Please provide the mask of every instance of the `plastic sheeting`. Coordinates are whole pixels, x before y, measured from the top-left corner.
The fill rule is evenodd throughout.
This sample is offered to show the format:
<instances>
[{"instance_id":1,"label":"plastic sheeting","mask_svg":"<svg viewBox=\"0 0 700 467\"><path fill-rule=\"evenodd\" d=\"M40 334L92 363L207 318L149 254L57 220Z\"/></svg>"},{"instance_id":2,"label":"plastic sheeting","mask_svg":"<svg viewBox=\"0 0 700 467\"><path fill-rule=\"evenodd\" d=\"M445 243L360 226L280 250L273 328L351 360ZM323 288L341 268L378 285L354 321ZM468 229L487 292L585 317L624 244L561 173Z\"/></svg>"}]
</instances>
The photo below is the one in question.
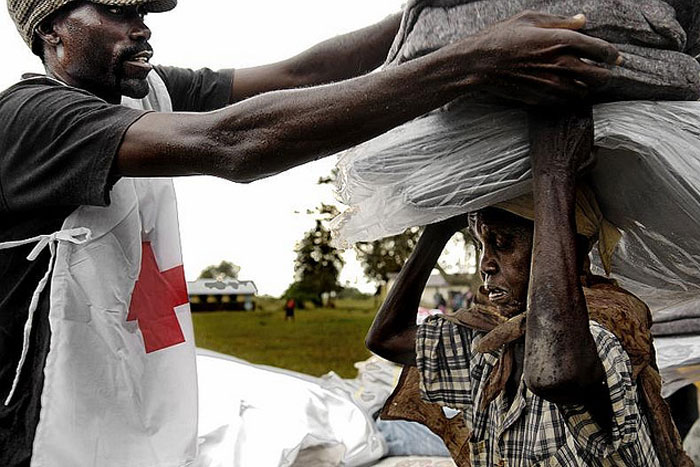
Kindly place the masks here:
<instances>
[{"instance_id":1,"label":"plastic sheeting","mask_svg":"<svg viewBox=\"0 0 700 467\"><path fill-rule=\"evenodd\" d=\"M655 316L694 316L700 308L700 103L635 101L603 104L593 108L596 125L595 148L598 162L586 178L596 193L605 216L624 232L613 259L613 277L647 303ZM429 224L466 212L480 209L531 191L527 115L522 110L461 102L424 116L344 153L339 159L338 198L350 207L333 222L336 245L347 247L358 241L369 241L399 233L412 226ZM692 354L697 358L685 364L700 363L700 341ZM601 264L594 251L594 264ZM677 353L671 346L665 350Z\"/></svg>"},{"instance_id":2,"label":"plastic sheeting","mask_svg":"<svg viewBox=\"0 0 700 467\"><path fill-rule=\"evenodd\" d=\"M411 456L409 457L394 457L385 459L375 465L375 467L456 467L456 465L451 458Z\"/></svg>"},{"instance_id":3,"label":"plastic sheeting","mask_svg":"<svg viewBox=\"0 0 700 467\"><path fill-rule=\"evenodd\" d=\"M424 427L414 423L385 421L380 431L372 417L396 386L401 367L376 356L356 364L359 377L349 380L330 374L320 378L275 368L252 364L232 357L198 349L197 361L200 404L199 428L200 456L194 467L273 467L281 466L320 467L378 465L384 466L443 467L454 465L448 457L416 457L439 454L439 441ZM693 367L683 365L700 357L700 336L684 338L681 349L668 338L656 339L661 374L671 382L663 389L666 396L679 387L679 382L693 375L700 380L700 364ZM379 461L384 455L403 454L407 456Z\"/></svg>"},{"instance_id":4,"label":"plastic sheeting","mask_svg":"<svg viewBox=\"0 0 700 467\"><path fill-rule=\"evenodd\" d=\"M196 467L277 467L300 466L307 467L354 466L367 465L381 458L385 451L383 440L371 418L348 398L322 388L320 379L284 370L255 365L223 355L198 350L198 380L200 397L199 412L200 454Z\"/></svg>"},{"instance_id":5,"label":"plastic sheeting","mask_svg":"<svg viewBox=\"0 0 700 467\"><path fill-rule=\"evenodd\" d=\"M595 107L597 165L588 176L606 217L624 232L613 260L613 275L624 287L640 296L657 313L671 306L675 310L700 309L700 102L638 102L606 103ZM346 246L358 241L368 241L402 232L409 227L436 222L465 212L477 210L520 195L532 189L526 112L509 108L457 105L420 118L345 153L339 160L338 197L350 207L333 223L337 243Z\"/></svg>"},{"instance_id":6,"label":"plastic sheeting","mask_svg":"<svg viewBox=\"0 0 700 467\"><path fill-rule=\"evenodd\" d=\"M401 373L402 367L379 357L374 356L365 361L354 363L359 372L355 379L344 379L332 372L322 377L322 387L350 399L372 418L376 419L379 413L396 386ZM385 442L386 448L385 454L389 456L435 456L450 457L449 453L442 440L434 434L426 427L418 423L394 420L390 421L376 420L376 425Z\"/></svg>"},{"instance_id":7,"label":"plastic sheeting","mask_svg":"<svg viewBox=\"0 0 700 467\"><path fill-rule=\"evenodd\" d=\"M375 415L379 413L398 382L401 372L401 367L379 357L374 356L364 361L355 363L358 373L356 379L343 379L333 372L328 373L319 380L322 387L336 394L344 396L351 400L374 420Z\"/></svg>"},{"instance_id":8,"label":"plastic sheeting","mask_svg":"<svg viewBox=\"0 0 700 467\"><path fill-rule=\"evenodd\" d=\"M657 362L664 384L662 390L662 396L667 397L690 383L700 381L700 336L690 336L656 337L654 342L657 353Z\"/></svg>"}]
</instances>

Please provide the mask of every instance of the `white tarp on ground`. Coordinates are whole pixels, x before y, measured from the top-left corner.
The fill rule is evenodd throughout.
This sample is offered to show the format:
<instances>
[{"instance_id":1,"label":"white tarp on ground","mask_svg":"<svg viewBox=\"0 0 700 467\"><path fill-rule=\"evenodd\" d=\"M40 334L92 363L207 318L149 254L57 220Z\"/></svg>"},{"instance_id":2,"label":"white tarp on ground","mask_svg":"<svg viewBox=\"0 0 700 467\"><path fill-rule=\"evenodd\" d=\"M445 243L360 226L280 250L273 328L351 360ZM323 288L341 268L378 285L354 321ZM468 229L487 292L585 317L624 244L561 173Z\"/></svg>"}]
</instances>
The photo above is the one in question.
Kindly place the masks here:
<instances>
[{"instance_id":1,"label":"white tarp on ground","mask_svg":"<svg viewBox=\"0 0 700 467\"><path fill-rule=\"evenodd\" d=\"M200 400L200 457L195 467L308 467L363 466L374 465L382 467L454 467L449 458L423 456L437 456L438 452L428 438L436 436L417 424L410 431L405 424L399 430L381 431L372 417L392 391L400 373L400 367L378 357L357 363L358 377L352 380L341 379L332 373L320 378L275 368L251 364L233 357L198 349L197 363ZM406 443L395 449L382 436L392 432L406 438ZM672 355L660 358L664 375L671 369L663 365L678 360ZM391 454L406 457L381 458ZM387 424L408 422L382 422Z\"/></svg>"},{"instance_id":2,"label":"white tarp on ground","mask_svg":"<svg viewBox=\"0 0 700 467\"><path fill-rule=\"evenodd\" d=\"M449 458L424 457L420 456L413 456L409 457L397 457L385 459L374 465L374 467L456 467L456 464Z\"/></svg>"},{"instance_id":3,"label":"white tarp on ground","mask_svg":"<svg viewBox=\"0 0 700 467\"><path fill-rule=\"evenodd\" d=\"M347 397L323 388L320 379L280 369L255 365L224 355L198 350L197 362L200 404L199 413L200 453L198 467L274 467L301 466L305 467L354 466L368 465L384 456L385 448L376 426L369 416Z\"/></svg>"},{"instance_id":4,"label":"white tarp on ground","mask_svg":"<svg viewBox=\"0 0 700 467\"><path fill-rule=\"evenodd\" d=\"M377 356L356 364L358 377L351 380L342 379L333 373L320 378L266 366L256 365L225 355L198 349L198 377L200 396L200 455L196 467L300 467L371 466L387 455L402 456L380 461L381 465L423 467L453 466L441 441L424 426L407 422L385 422L381 430L372 417L382 406L397 382L402 368ZM384 437L401 436L405 442L386 442Z\"/></svg>"}]
</instances>

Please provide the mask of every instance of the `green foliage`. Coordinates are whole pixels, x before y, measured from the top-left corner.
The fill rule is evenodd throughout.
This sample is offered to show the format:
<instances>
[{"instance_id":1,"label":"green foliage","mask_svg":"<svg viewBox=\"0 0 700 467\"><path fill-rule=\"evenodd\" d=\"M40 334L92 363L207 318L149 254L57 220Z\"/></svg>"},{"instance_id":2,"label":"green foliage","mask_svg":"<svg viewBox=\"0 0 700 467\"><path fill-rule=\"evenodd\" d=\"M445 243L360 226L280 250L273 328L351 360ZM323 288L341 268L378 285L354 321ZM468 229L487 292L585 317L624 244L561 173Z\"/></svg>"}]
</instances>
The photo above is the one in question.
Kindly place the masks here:
<instances>
[{"instance_id":1,"label":"green foliage","mask_svg":"<svg viewBox=\"0 0 700 467\"><path fill-rule=\"evenodd\" d=\"M320 306L320 302L319 293L311 286L307 283L302 283L298 281L292 283L283 294L281 298L286 300L290 298L294 299L298 307L302 309L305 308L305 304L310 302Z\"/></svg>"},{"instance_id":2,"label":"green foliage","mask_svg":"<svg viewBox=\"0 0 700 467\"><path fill-rule=\"evenodd\" d=\"M199 275L199 279L217 279L219 280L228 278L237 279L241 268L233 263L228 261L223 261L218 265L211 265L205 268Z\"/></svg>"},{"instance_id":3,"label":"green foliage","mask_svg":"<svg viewBox=\"0 0 700 467\"><path fill-rule=\"evenodd\" d=\"M297 310L295 321L285 321L281 301L278 308L271 303L253 312L225 312L197 313L193 315L196 344L200 347L235 356L250 362L284 368L316 376L320 376L332 370L345 378L352 378L356 376L355 362L365 360L371 355L364 345L364 339L375 314L376 309L372 300L337 300L335 309L323 308L312 310Z\"/></svg>"},{"instance_id":4,"label":"green foliage","mask_svg":"<svg viewBox=\"0 0 700 467\"><path fill-rule=\"evenodd\" d=\"M310 301L319 307L323 302L323 295L342 290L342 286L337 281L344 262L339 250L330 245L331 237L330 231L324 227L321 219L317 219L315 228L307 232L297 246L297 257L295 261L295 281L284 294L285 298L293 297L299 302Z\"/></svg>"},{"instance_id":5,"label":"green foliage","mask_svg":"<svg viewBox=\"0 0 700 467\"><path fill-rule=\"evenodd\" d=\"M366 300L372 298L372 295L368 294L362 292L356 288L352 287L346 287L337 294L338 299Z\"/></svg>"},{"instance_id":6,"label":"green foliage","mask_svg":"<svg viewBox=\"0 0 700 467\"><path fill-rule=\"evenodd\" d=\"M368 278L380 284L387 282L390 274L394 274L398 273L411 254L415 247L420 236L420 228L414 227L401 234L370 242L361 242L356 245L357 256L363 267L364 272Z\"/></svg>"}]
</instances>

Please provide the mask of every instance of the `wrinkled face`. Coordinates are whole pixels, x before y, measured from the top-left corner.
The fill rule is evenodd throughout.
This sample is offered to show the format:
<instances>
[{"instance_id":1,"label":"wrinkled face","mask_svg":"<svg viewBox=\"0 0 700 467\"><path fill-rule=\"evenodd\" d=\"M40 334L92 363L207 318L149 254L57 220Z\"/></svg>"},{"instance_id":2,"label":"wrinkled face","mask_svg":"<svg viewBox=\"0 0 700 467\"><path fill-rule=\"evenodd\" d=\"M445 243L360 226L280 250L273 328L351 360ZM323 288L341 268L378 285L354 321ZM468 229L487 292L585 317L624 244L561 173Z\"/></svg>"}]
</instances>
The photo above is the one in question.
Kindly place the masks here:
<instances>
[{"instance_id":1,"label":"wrinkled face","mask_svg":"<svg viewBox=\"0 0 700 467\"><path fill-rule=\"evenodd\" d=\"M476 221L473 227L474 234L481 246L480 272L484 281L484 285L490 302L498 308L506 316L511 316L526 310L533 234L533 224L527 220L498 209L486 209L476 213Z\"/></svg>"},{"instance_id":2,"label":"wrinkled face","mask_svg":"<svg viewBox=\"0 0 700 467\"><path fill-rule=\"evenodd\" d=\"M54 30L60 41L56 46L56 67L59 76L67 78L68 84L85 89L99 96L114 100L123 95L135 98L145 97L148 92L146 77L152 68L148 62L152 55L152 49L148 42L152 33L144 23L144 14L140 7L130 7L99 5L87 2L79 2L54 20Z\"/></svg>"}]
</instances>

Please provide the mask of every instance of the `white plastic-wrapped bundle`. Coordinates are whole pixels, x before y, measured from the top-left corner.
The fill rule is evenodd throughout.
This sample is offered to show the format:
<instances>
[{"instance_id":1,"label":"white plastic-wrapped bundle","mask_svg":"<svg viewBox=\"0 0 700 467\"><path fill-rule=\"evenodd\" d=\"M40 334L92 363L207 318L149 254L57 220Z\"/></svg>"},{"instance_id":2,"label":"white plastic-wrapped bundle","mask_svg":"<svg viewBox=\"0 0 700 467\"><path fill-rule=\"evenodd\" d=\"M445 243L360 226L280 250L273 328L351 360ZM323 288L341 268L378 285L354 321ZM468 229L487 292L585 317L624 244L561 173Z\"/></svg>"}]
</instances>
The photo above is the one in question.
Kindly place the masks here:
<instances>
[{"instance_id":1,"label":"white plastic-wrapped bundle","mask_svg":"<svg viewBox=\"0 0 700 467\"><path fill-rule=\"evenodd\" d=\"M700 320L700 102L663 102L636 101L602 104L594 107L596 167L585 177L596 194L605 217L622 231L623 235L613 258L612 276L649 305L657 322L680 317ZM412 226L429 224L460 214L493 205L531 191L531 179L527 117L524 111L501 107L469 106L462 103L424 116L344 153L339 159L338 198L350 207L334 221L335 239L340 246L347 246L359 241L369 241L399 233ZM665 362L665 381L700 381L700 337L684 339L684 360L675 367L672 362ZM676 348L674 339L657 342L672 354ZM594 263L601 264L594 248Z\"/></svg>"},{"instance_id":2,"label":"white plastic-wrapped bundle","mask_svg":"<svg viewBox=\"0 0 700 467\"><path fill-rule=\"evenodd\" d=\"M526 112L509 108L460 105L429 114L346 152L339 160L338 196L349 207L334 223L337 243L347 246L358 241L368 241L399 233L411 226L430 224L465 212L477 210L520 195L532 189ZM668 306L700 309L700 102L642 102L637 101L603 104L595 107L597 165L588 176L607 219L624 232L613 259L613 274L623 285L646 301L655 312L662 313Z\"/></svg>"}]
</instances>

